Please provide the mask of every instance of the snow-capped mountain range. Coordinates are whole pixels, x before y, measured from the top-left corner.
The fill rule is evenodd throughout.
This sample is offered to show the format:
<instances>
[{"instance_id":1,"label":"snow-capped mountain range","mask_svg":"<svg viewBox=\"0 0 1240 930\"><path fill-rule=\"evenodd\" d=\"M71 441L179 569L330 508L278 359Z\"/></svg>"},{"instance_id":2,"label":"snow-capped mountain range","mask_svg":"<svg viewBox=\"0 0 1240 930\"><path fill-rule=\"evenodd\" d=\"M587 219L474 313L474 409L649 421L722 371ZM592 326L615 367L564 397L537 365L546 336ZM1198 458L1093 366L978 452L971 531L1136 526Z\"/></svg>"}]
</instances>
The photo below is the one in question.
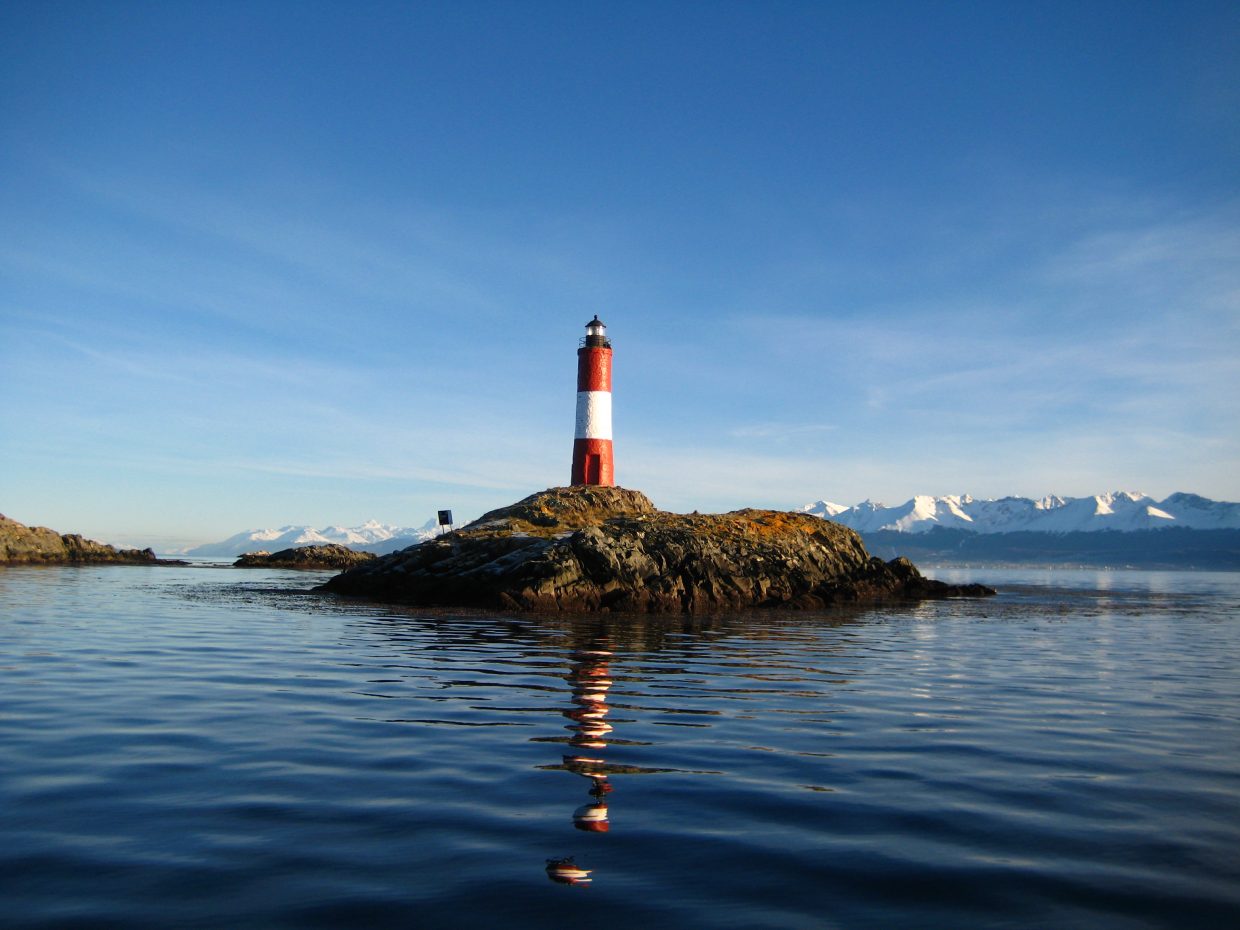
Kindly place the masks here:
<instances>
[{"instance_id":1,"label":"snow-capped mountain range","mask_svg":"<svg viewBox=\"0 0 1240 930\"><path fill-rule=\"evenodd\" d=\"M1171 527L1194 529L1240 529L1240 503L1220 502L1180 491L1159 502L1145 494L1121 491L1080 498L1050 496L1035 500L1028 498L977 499L970 496L917 496L900 505L890 506L868 500L850 507L822 500L801 507L802 511L833 520L864 534L885 531L925 533L936 527L966 530L983 535L1024 531L1059 533L1108 530L1134 531ZM261 549L273 551L300 546L338 543L354 549L384 554L421 542L438 532L434 519L419 527L402 527L371 521L356 527L292 525L273 529L246 530L224 540L185 550L179 554L200 557L230 558Z\"/></svg>"},{"instance_id":2,"label":"snow-capped mountain range","mask_svg":"<svg viewBox=\"0 0 1240 930\"><path fill-rule=\"evenodd\" d=\"M220 542L203 545L186 550L184 555L201 557L235 557L247 552L265 549L273 552L292 547L336 543L355 549L382 554L412 545L432 536L436 530L436 521L432 519L419 528L386 525L373 520L357 527L330 526L319 529L305 525L243 531Z\"/></svg>"},{"instance_id":3,"label":"snow-capped mountain range","mask_svg":"<svg viewBox=\"0 0 1240 930\"><path fill-rule=\"evenodd\" d=\"M890 506L868 500L850 507L821 500L803 507L802 511L835 521L864 534L886 530L909 533L925 533L938 526L986 534L1027 531L1054 533L1102 531L1135 531L1169 527L1196 529L1240 529L1240 504L1214 501L1194 494L1178 492L1160 501L1142 493L1119 491L1081 498L1050 496L1036 500L1027 498L976 499L970 496L917 496L900 505Z\"/></svg>"}]
</instances>

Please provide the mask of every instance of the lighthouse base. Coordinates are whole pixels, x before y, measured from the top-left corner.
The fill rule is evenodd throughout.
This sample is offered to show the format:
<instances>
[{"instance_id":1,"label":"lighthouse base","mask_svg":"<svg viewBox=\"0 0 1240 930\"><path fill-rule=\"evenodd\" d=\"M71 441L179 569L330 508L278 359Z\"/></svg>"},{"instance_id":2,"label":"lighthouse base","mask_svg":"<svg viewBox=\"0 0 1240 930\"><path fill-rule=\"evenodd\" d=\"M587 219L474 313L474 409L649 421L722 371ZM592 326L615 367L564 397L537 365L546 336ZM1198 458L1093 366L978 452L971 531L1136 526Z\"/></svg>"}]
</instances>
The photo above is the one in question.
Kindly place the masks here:
<instances>
[{"instance_id":1,"label":"lighthouse base","mask_svg":"<svg viewBox=\"0 0 1240 930\"><path fill-rule=\"evenodd\" d=\"M574 442L571 485L614 486L613 442L609 439L586 439L578 438Z\"/></svg>"}]
</instances>

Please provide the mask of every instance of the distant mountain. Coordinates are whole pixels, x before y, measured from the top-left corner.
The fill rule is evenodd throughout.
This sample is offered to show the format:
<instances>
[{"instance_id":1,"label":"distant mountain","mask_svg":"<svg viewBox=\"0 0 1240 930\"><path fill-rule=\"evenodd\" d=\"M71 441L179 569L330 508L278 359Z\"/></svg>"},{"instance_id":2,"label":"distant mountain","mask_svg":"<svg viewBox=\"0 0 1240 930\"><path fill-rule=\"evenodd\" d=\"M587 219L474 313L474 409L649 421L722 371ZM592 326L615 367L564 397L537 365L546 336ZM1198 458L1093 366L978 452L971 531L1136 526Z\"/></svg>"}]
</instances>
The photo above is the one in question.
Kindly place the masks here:
<instances>
[{"instance_id":1,"label":"distant mountain","mask_svg":"<svg viewBox=\"0 0 1240 930\"><path fill-rule=\"evenodd\" d=\"M887 532L921 534L939 528L965 531L977 534L1023 533L1070 533L1108 531L1130 532L1172 527L1199 530L1240 529L1240 504L1214 501L1197 495L1178 492L1160 502L1142 493L1121 491L1080 498L1050 496L1035 500L1027 498L976 499L970 496L918 496L892 507L868 500L850 507L821 500L803 507L802 511L828 518L864 534Z\"/></svg>"},{"instance_id":2,"label":"distant mountain","mask_svg":"<svg viewBox=\"0 0 1240 930\"><path fill-rule=\"evenodd\" d=\"M185 555L203 557L236 557L242 554L262 549L273 551L302 546L336 543L356 550L385 554L420 542L434 534L437 522L432 519L419 528L385 525L372 520L358 527L329 526L319 529L309 526L286 526L275 529L259 529L243 531L222 541L195 547L186 551Z\"/></svg>"}]
</instances>

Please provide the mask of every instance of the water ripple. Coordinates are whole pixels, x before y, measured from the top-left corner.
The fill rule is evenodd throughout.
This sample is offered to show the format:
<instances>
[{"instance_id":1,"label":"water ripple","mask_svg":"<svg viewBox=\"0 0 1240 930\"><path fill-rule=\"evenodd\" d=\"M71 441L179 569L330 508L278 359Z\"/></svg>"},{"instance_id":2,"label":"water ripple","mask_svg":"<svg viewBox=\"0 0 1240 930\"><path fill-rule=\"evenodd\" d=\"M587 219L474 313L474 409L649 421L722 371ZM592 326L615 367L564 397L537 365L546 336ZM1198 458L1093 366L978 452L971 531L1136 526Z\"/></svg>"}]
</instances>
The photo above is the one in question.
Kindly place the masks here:
<instances>
[{"instance_id":1,"label":"water ripple","mask_svg":"<svg viewBox=\"0 0 1240 930\"><path fill-rule=\"evenodd\" d=\"M1220 574L1057 572L969 573L1003 590L996 600L941 602L900 609L702 619L515 617L377 609L305 595L306 576L292 572L88 567L0 572L0 883L7 926L160 927L530 926L572 921L676 927L1233 927L1240 915L1240 576Z\"/></svg>"}]
</instances>

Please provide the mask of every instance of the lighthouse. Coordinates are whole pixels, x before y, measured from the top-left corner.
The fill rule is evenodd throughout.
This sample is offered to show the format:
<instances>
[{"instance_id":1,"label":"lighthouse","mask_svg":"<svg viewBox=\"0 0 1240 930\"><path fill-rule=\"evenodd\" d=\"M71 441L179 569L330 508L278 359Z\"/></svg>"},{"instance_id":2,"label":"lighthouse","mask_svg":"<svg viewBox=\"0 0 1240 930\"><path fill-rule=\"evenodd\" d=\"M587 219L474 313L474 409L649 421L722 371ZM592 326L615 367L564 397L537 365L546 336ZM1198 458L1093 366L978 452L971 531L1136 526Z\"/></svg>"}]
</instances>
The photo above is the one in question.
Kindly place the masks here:
<instances>
[{"instance_id":1,"label":"lighthouse","mask_svg":"<svg viewBox=\"0 0 1240 930\"><path fill-rule=\"evenodd\" d=\"M586 324L586 333L578 350L578 364L576 418L571 484L614 486L614 472L611 418L611 373L612 351L605 324L596 316Z\"/></svg>"}]
</instances>

